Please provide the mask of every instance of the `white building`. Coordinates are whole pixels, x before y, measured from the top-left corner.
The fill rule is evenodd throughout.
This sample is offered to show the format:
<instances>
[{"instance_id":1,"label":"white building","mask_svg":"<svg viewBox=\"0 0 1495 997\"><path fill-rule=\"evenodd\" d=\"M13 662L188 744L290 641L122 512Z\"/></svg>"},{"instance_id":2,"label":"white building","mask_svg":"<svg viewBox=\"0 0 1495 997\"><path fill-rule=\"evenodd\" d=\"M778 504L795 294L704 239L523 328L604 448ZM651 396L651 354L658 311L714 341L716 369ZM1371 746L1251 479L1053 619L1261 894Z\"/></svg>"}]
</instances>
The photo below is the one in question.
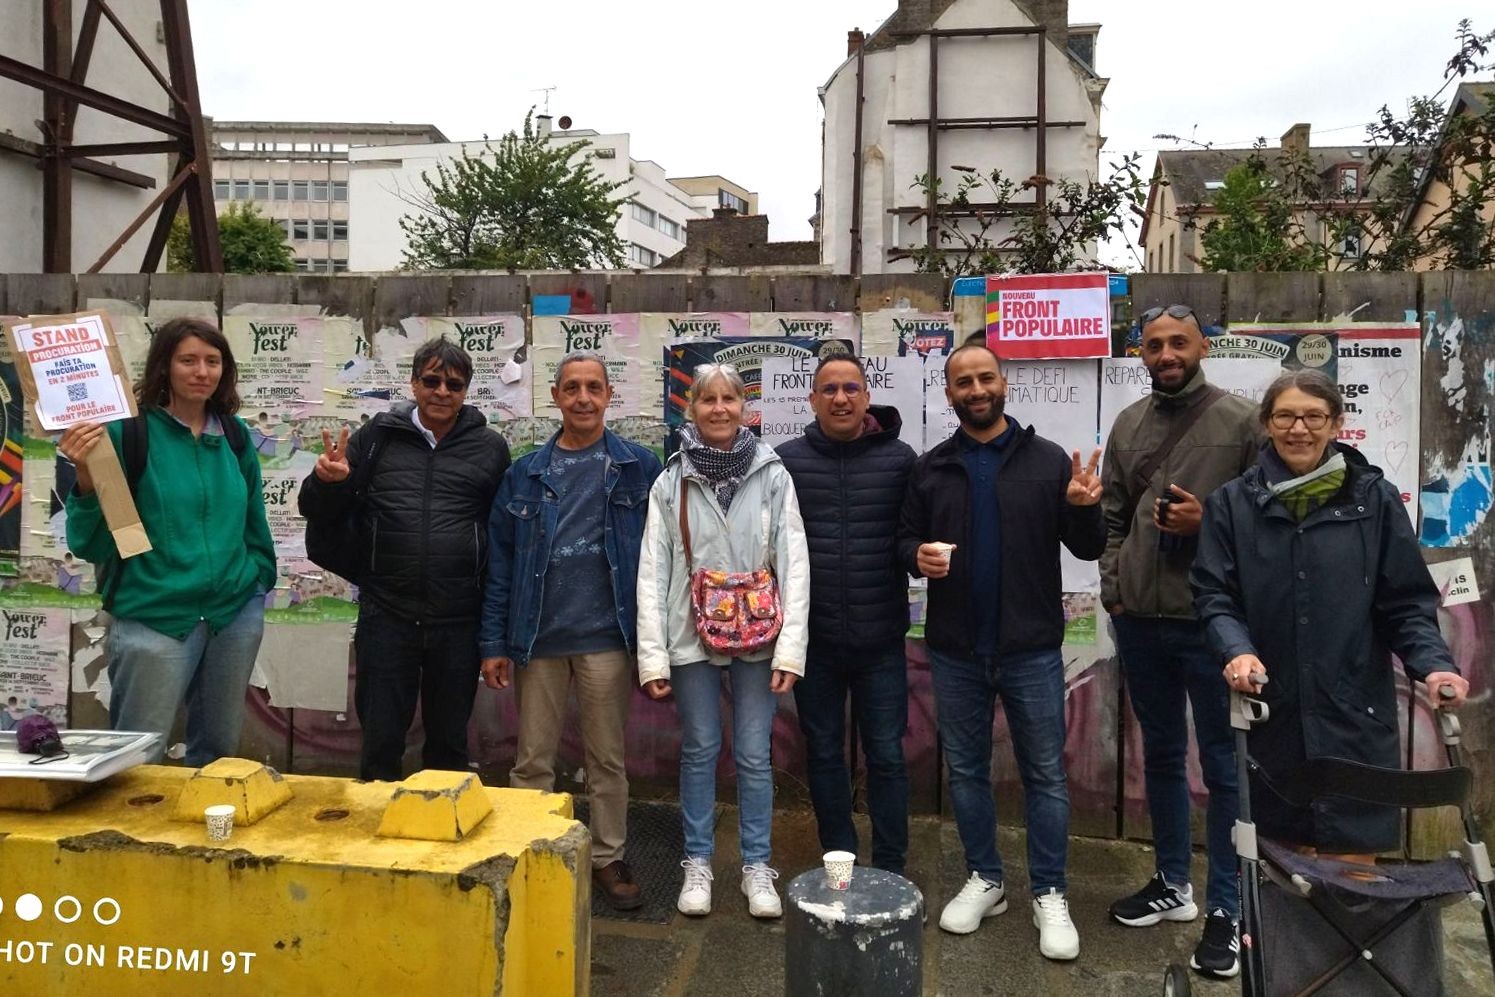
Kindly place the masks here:
<instances>
[{"instance_id":1,"label":"white building","mask_svg":"<svg viewBox=\"0 0 1495 997\"><path fill-rule=\"evenodd\" d=\"M317 273L346 272L349 261L349 150L355 146L447 142L445 136L431 124L256 121L212 121L211 128L214 146L213 176L215 205L220 214L235 202L250 202L263 214L283 225L298 271Z\"/></svg>"},{"instance_id":2,"label":"white building","mask_svg":"<svg viewBox=\"0 0 1495 997\"><path fill-rule=\"evenodd\" d=\"M459 157L484 154L486 142L470 142L354 148L349 150L349 270L364 272L392 270L400 267L407 240L399 224L400 217L418 211L409 200L424 191L420 174ZM625 248L626 267L651 268L684 248L686 221L711 216L710 208L696 203L697 197L673 185L656 162L632 159L628 133L602 134L590 129L551 131L549 118L537 115L536 125L553 146L585 140L590 144L580 155L590 156L597 173L608 182L624 182L613 196L623 198L615 228ZM734 192L742 188L725 181Z\"/></svg>"},{"instance_id":3,"label":"white building","mask_svg":"<svg viewBox=\"0 0 1495 997\"><path fill-rule=\"evenodd\" d=\"M824 108L821 236L823 261L837 273L910 272L914 267L905 250L929 243L925 194L914 186L916 176L930 172L930 138L935 140L934 172L947 194L957 187L961 165L988 174L994 167L1019 182L1037 175L1085 180L1098 175L1100 98L1106 83L1092 70L1097 25L1068 25L1066 0L900 0L899 9L869 37L853 30L848 37L848 55L820 92ZM931 49L938 72L931 88ZM858 83L863 98L858 122Z\"/></svg>"},{"instance_id":4,"label":"white building","mask_svg":"<svg viewBox=\"0 0 1495 997\"><path fill-rule=\"evenodd\" d=\"M0 78L0 239L0 273L43 272L43 176L37 156L43 137L37 123L44 117L42 90ZM138 215L147 208L168 182L168 155L161 153L102 157L72 171L70 271L86 271ZM110 24L104 23L98 31L84 84L164 115L173 112L170 98ZM36 68L43 67L43 4L32 2L0 3L0 53ZM81 145L163 140L166 136L88 107L78 108L72 142ZM160 4L149 0L120 0L110 6L155 65L165 71L168 64L163 36L159 35ZM107 272L138 272L155 224L151 217L102 268ZM83 18L85 2L73 0L70 10L75 30Z\"/></svg>"}]
</instances>

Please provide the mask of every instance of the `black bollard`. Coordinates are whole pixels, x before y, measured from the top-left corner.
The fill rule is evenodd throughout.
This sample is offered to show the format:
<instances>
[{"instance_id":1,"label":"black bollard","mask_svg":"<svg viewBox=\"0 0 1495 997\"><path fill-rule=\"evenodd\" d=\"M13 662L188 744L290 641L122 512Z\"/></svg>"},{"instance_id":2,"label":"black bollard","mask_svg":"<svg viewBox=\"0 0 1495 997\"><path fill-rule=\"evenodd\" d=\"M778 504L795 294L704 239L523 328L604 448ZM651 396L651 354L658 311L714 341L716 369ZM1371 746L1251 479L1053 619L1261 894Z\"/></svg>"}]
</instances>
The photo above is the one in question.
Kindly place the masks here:
<instances>
[{"instance_id":1,"label":"black bollard","mask_svg":"<svg viewBox=\"0 0 1495 997\"><path fill-rule=\"evenodd\" d=\"M787 997L917 997L922 991L922 929L924 902L920 891L906 878L874 868L855 867L848 890L830 889L823 868L812 869L795 878L787 887L785 990Z\"/></svg>"}]
</instances>

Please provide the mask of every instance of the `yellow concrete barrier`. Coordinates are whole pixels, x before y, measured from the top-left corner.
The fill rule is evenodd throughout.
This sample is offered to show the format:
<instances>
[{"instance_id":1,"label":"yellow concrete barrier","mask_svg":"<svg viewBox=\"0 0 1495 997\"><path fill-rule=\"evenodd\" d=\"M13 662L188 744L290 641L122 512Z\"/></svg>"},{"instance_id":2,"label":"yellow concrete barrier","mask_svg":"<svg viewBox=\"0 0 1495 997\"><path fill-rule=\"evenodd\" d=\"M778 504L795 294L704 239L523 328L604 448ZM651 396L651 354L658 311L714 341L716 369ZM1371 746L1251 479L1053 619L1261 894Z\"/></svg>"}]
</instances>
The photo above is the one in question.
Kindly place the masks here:
<instances>
[{"instance_id":1,"label":"yellow concrete barrier","mask_svg":"<svg viewBox=\"0 0 1495 997\"><path fill-rule=\"evenodd\" d=\"M590 838L572 816L570 796L506 789L484 789L494 811L459 841L408 840L375 835L395 785L286 775L292 799L224 842L208 843L205 826L171 819L191 770L143 765L50 812L0 811L0 989L30 994L199 995L505 994L511 997L585 995L589 986Z\"/></svg>"}]
</instances>

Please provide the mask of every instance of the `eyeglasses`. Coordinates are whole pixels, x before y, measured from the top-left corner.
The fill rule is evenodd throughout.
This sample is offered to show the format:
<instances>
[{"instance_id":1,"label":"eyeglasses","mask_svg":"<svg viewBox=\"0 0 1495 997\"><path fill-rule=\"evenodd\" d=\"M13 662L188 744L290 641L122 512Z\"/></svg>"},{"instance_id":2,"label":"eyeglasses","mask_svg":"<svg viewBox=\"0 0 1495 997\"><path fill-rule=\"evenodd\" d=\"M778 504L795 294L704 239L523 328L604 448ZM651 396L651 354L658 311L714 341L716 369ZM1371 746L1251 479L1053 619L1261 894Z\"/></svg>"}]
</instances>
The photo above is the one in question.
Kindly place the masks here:
<instances>
[{"instance_id":1,"label":"eyeglasses","mask_svg":"<svg viewBox=\"0 0 1495 997\"><path fill-rule=\"evenodd\" d=\"M1269 418L1270 424L1275 428L1281 430L1290 430L1300 418L1306 428L1310 431L1317 431L1323 429L1329 422L1331 417L1328 413L1318 410L1300 414L1284 410L1272 412Z\"/></svg>"},{"instance_id":2,"label":"eyeglasses","mask_svg":"<svg viewBox=\"0 0 1495 997\"><path fill-rule=\"evenodd\" d=\"M466 390L468 382L456 377L443 377L433 374L424 374L417 379L427 390L436 391L444 384L448 391L452 393L460 393Z\"/></svg>"},{"instance_id":3,"label":"eyeglasses","mask_svg":"<svg viewBox=\"0 0 1495 997\"><path fill-rule=\"evenodd\" d=\"M844 383L826 383L816 389L817 393L828 399L833 398L839 393L844 393L849 399L856 399L863 392L863 385L858 382L846 382Z\"/></svg>"},{"instance_id":4,"label":"eyeglasses","mask_svg":"<svg viewBox=\"0 0 1495 997\"><path fill-rule=\"evenodd\" d=\"M1166 306L1159 306L1147 309L1139 317L1139 329L1144 329L1151 322L1165 315L1177 319L1191 318L1197 326L1202 329L1202 325L1193 309L1187 305L1179 304L1173 304Z\"/></svg>"}]
</instances>

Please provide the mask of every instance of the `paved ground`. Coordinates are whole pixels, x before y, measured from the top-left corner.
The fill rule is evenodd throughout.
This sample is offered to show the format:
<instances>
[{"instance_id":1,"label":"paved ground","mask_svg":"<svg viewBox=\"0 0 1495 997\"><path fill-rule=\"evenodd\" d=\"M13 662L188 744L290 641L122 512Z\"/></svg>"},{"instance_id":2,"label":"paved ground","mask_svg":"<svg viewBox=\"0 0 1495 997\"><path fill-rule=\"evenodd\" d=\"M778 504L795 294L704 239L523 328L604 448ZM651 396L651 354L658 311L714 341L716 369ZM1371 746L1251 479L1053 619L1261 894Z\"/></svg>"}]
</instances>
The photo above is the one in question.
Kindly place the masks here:
<instances>
[{"instance_id":1,"label":"paved ground","mask_svg":"<svg viewBox=\"0 0 1495 997\"><path fill-rule=\"evenodd\" d=\"M919 817L912 823L909 876L923 892L930 914L924 935L924 995L1082 995L1100 997L1161 994L1163 969L1170 960L1186 964L1202 922L1128 930L1109 921L1104 910L1112 899L1139 887L1152 872L1151 852L1138 844L1077 838L1073 841L1069 866L1071 910L1081 937L1081 955L1074 963L1051 963L1040 956L1026 905L1016 901L1027 892L1021 832L1003 832L1000 842L1009 877L1010 909L969 936L951 936L937 929L938 910L966 879L954 823ZM747 915L745 898L739 893L735 811L726 807L719 822L714 913L704 919L677 917L668 925L630 923L600 919L593 921L592 994L596 997L779 997L784 994L782 922L756 921ZM1472 906L1463 902L1445 913L1449 995L1495 995L1480 922ZM775 860L783 876L779 886L820 862L812 818L806 811L777 813L774 831ZM1239 982L1217 983L1195 978L1194 994L1216 997L1239 993Z\"/></svg>"}]
</instances>

